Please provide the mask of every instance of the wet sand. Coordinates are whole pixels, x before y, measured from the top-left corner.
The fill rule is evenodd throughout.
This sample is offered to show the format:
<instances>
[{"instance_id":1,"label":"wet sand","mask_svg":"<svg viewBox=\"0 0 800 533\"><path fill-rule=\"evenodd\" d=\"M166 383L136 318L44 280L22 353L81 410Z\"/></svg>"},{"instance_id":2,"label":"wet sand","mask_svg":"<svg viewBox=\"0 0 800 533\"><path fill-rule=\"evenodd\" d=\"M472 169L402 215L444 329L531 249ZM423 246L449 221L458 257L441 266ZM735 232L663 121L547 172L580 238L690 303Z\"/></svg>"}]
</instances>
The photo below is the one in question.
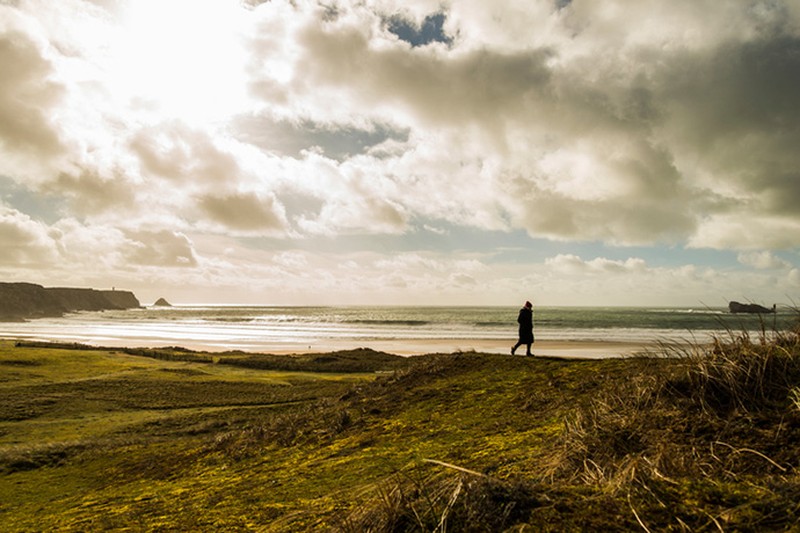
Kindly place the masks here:
<instances>
[{"instance_id":1,"label":"wet sand","mask_svg":"<svg viewBox=\"0 0 800 533\"><path fill-rule=\"evenodd\" d=\"M461 351L473 351L482 353L505 354L509 355L513 340L504 341L483 339L404 339L402 340L380 340L365 342L361 345L355 347L351 341L344 343L327 343L323 345L299 346L292 347L286 346L276 348L272 353L294 353L325 352L363 347L395 354L408 356L435 353L451 353ZM640 353L657 350L658 346L654 343L633 343L621 342L544 340L535 342L532 348L533 356L543 356L573 358L601 358L630 356ZM523 356L525 352L525 345L516 350L516 356Z\"/></svg>"},{"instance_id":2,"label":"wet sand","mask_svg":"<svg viewBox=\"0 0 800 533\"><path fill-rule=\"evenodd\" d=\"M125 338L127 339L108 339L89 344L106 347L151 348L178 346L195 351L218 352L237 350L254 353L288 354L321 353L366 348L398 355L411 356L436 353L473 352L510 355L510 350L515 340L479 339L442 339L344 340L326 340L320 343L272 342L243 345L239 342L234 346L218 343L182 341L161 342L150 339ZM533 355L566 358L587 358L591 359L615 357L626 357L647 352L658 352L658 345L654 343L552 340L537 340L532 349ZM516 356L525 356L525 345L516 351ZM9 338L9 340L36 340L31 337ZM54 342L72 342L65 339L57 340L53 338Z\"/></svg>"},{"instance_id":3,"label":"wet sand","mask_svg":"<svg viewBox=\"0 0 800 533\"><path fill-rule=\"evenodd\" d=\"M366 340L362 341L344 340L340 341L330 340L315 344L285 343L279 342L249 347L244 351L281 354L323 353L360 348L366 348L398 355L411 356L438 353L446 353L475 351L480 353L509 354L513 340L478 339L396 339L394 340ZM648 351L655 351L658 346L654 343L642 343L587 341L544 340L536 342L532 349L534 356L544 356L570 358L596 358L625 357ZM189 344L183 343L183 347L195 350L216 352L230 350L229 346ZM516 356L524 356L526 347L522 346L516 351Z\"/></svg>"}]
</instances>

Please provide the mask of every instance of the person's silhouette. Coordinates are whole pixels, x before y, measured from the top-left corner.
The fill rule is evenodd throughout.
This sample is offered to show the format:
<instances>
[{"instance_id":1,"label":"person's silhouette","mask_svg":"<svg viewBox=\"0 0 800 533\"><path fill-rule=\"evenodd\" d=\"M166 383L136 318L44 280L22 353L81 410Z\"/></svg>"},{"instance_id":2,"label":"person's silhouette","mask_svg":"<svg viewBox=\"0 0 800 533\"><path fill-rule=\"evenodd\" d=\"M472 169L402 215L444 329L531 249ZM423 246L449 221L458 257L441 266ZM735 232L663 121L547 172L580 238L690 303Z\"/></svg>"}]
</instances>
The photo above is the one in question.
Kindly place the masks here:
<instances>
[{"instance_id":1,"label":"person's silhouette","mask_svg":"<svg viewBox=\"0 0 800 533\"><path fill-rule=\"evenodd\" d=\"M511 354L514 355L518 347L525 344L527 348L526 352L526 356L532 356L531 347L534 342L533 325L533 313L531 301L526 301L523 307L520 309L517 321L519 325L519 337L517 343L511 348Z\"/></svg>"}]
</instances>

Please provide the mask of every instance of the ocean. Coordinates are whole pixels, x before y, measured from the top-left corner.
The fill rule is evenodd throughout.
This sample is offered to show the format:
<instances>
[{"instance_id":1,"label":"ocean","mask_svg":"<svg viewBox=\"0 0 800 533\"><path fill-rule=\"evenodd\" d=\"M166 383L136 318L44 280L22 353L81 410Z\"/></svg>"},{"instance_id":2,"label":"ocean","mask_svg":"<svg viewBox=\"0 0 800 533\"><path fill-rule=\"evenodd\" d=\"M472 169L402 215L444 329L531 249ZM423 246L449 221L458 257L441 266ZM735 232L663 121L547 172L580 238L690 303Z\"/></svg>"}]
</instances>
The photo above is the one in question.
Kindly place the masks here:
<instances>
[{"instance_id":1,"label":"ocean","mask_svg":"<svg viewBox=\"0 0 800 533\"><path fill-rule=\"evenodd\" d=\"M0 337L7 338L81 343L102 346L182 346L188 348L210 350L277 351L347 349L353 348L442 341L451 341L454 347L469 347L469 340L477 339L493 341L504 351L516 338L516 318L518 309L510 307L295 307L216 305L181 305L170 307L148 307L123 311L87 312L69 314L60 318L46 318L17 323L0 323ZM781 310L775 315L731 315L724 308L599 307L537 307L534 311L536 341L559 341L629 343L672 342L707 342L714 335L727 336L726 331L758 333L764 327L768 331L784 328L798 321L797 311Z\"/></svg>"}]
</instances>

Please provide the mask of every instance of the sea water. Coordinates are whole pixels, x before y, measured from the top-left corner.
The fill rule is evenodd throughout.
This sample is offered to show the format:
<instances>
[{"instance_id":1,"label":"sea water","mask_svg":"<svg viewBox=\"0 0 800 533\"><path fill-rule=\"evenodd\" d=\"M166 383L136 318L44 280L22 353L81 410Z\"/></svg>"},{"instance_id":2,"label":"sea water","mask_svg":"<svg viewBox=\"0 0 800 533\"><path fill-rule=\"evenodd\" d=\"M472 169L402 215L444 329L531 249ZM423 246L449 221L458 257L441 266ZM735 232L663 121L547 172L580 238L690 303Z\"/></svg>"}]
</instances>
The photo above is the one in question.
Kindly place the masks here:
<instances>
[{"instance_id":1,"label":"sea water","mask_svg":"<svg viewBox=\"0 0 800 533\"><path fill-rule=\"evenodd\" d=\"M18 323L0 323L0 337L6 338L74 342L105 346L182 346L205 349L259 351L296 346L370 346L370 342L394 342L476 339L513 341L516 337L518 309L511 307L301 307L210 305L182 305L170 307L147 307L122 311L72 313L60 318L47 318ZM637 343L660 342L706 342L714 336L724 336L744 331L756 336L762 331L781 330L797 322L797 312L783 309L774 315L731 315L724 308L598 307L537 307L534 311L535 333L538 341L583 341Z\"/></svg>"}]
</instances>

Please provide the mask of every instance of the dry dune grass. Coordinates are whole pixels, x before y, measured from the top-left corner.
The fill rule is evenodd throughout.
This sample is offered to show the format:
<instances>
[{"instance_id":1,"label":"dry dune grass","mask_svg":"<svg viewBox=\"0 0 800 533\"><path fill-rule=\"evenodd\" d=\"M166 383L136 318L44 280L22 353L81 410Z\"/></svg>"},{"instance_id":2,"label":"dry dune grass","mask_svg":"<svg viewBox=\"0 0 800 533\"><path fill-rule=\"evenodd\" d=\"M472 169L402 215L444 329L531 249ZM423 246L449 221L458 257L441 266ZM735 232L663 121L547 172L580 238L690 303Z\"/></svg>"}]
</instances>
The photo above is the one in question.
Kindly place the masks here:
<instances>
[{"instance_id":1,"label":"dry dune grass","mask_svg":"<svg viewBox=\"0 0 800 533\"><path fill-rule=\"evenodd\" d=\"M376 495L347 517L343 529L350 531L503 531L532 526L537 530L588 529L621 530L790 530L800 522L800 478L797 473L800 457L800 337L795 331L762 333L756 340L744 333L717 338L710 346L686 348L665 346L658 356L643 357L630 364L628 372L563 417L563 431L550 443L549 451L539 463L539 474L518 478L499 479L451 465L441 471L403 472L374 490Z\"/></svg>"}]
</instances>

